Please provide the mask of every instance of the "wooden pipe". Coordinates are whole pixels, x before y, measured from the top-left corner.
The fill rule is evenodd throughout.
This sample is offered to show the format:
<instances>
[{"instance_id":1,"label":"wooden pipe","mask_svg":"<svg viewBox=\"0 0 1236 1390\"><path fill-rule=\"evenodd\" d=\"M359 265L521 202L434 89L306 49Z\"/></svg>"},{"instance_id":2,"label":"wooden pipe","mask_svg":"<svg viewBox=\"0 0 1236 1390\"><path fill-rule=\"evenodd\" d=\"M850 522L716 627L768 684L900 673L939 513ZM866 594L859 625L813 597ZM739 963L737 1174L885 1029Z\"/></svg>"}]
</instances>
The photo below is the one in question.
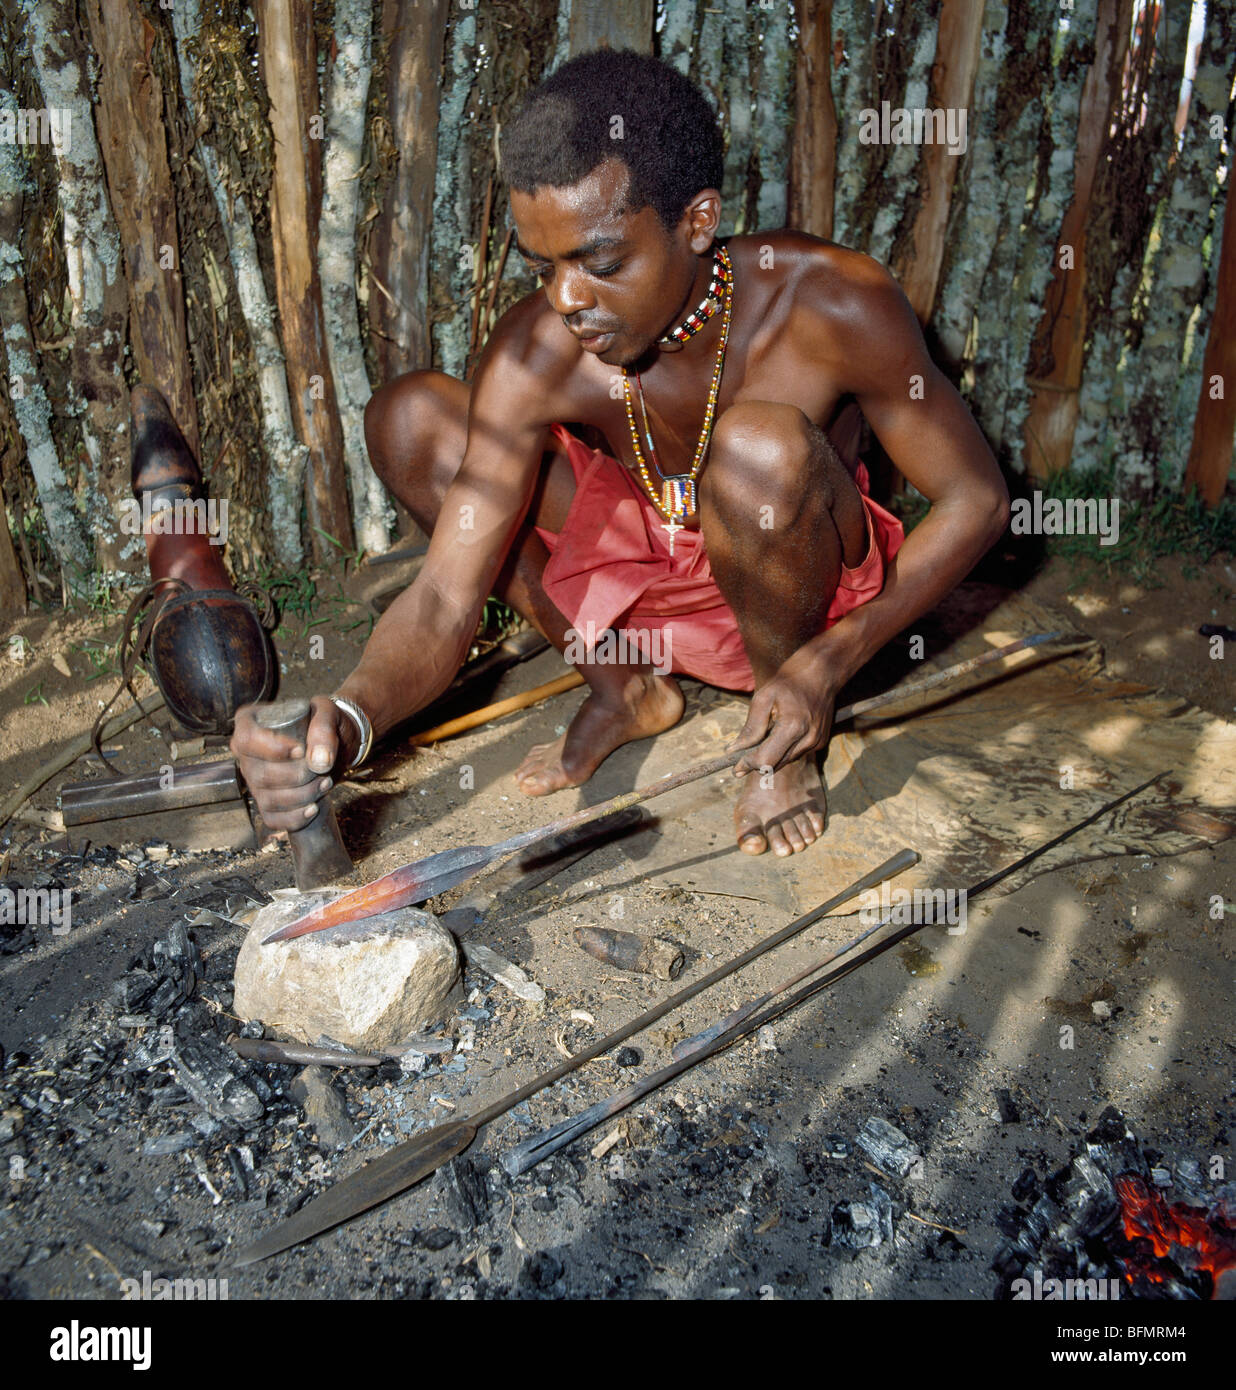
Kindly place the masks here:
<instances>
[{"instance_id":1,"label":"wooden pipe","mask_svg":"<svg viewBox=\"0 0 1236 1390\"><path fill-rule=\"evenodd\" d=\"M354 866L342 839L335 814L326 796L319 799L317 815L302 828L289 831L297 889L303 892L327 886L351 873ZM253 712L255 720L261 727L289 735L305 747L311 718L310 701L302 698L286 698L262 706Z\"/></svg>"}]
</instances>

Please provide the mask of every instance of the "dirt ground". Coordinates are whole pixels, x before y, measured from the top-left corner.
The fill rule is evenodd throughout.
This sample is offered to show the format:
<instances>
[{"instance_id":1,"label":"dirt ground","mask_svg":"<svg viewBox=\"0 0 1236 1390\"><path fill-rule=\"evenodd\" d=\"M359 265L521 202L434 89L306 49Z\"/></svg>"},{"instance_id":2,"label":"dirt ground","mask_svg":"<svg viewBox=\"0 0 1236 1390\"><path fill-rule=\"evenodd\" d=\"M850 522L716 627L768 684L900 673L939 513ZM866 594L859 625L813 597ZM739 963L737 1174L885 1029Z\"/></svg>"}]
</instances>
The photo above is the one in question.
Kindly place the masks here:
<instances>
[{"instance_id":1,"label":"dirt ground","mask_svg":"<svg viewBox=\"0 0 1236 1390\"><path fill-rule=\"evenodd\" d=\"M82 1053L109 1097L131 1041L118 1027L110 988L169 926L166 902L128 899L140 857L96 851L85 863L66 861L65 837L25 819L0 830L3 875L28 884L41 872L75 890L71 933L30 932L0 958L1 1109L15 1117L0 1142L0 1280L11 1297L117 1298L124 1277L227 1277L230 1298L993 1298L1000 1215L1021 1172L1044 1175L1066 1163L1106 1106L1116 1105L1145 1144L1233 1177L1232 933L1205 910L1213 895L1236 898L1236 839L1174 858L1119 858L1044 875L1010 897L974 904L964 935L933 926L773 1026L691 1072L526 1175L510 1180L496 1161L511 1146L662 1064L671 1045L793 972L854 930L849 922L826 922L631 1040L642 1056L633 1068L605 1056L488 1127L448 1181L438 1177L319 1239L246 1270L229 1264L229 1254L390 1144L449 1116L465 1116L624 1022L675 987L600 965L577 949L571 932L586 922L672 936L688 951L681 985L787 922L793 905L793 862L740 857L728 830L730 787L658 805L650 828L619 846L607 846L488 915L475 937L520 965L546 989L545 1003L529 1005L469 971L463 1013L447 1021L444 1037L476 1032L459 1068L416 1077L385 1068L341 1079L358 1137L347 1149L326 1151L282 1092L293 1070L268 1066L268 1115L250 1133L202 1137L180 1153L148 1153L151 1139L186 1124L129 1085L112 1118L91 1117ZM580 700L575 691L423 752L385 749L367 777L339 793L341 823L365 878L455 842L490 843L582 804L578 793L528 802L510 780L528 745L554 738ZM1029 583L1030 592L1102 642L1111 672L1170 690L1227 720L1236 716L1232 660L1213 660L1199 623L1236 624L1236 563L1220 558L1203 567L1170 562L1150 589L1052 562ZM19 622L0 656L0 795L89 725L116 677L92 675L118 622L93 615ZM356 659L366 600L409 573L386 565L353 577L327 625L289 619L281 645L285 694L332 689ZM660 739L619 750L582 794L591 803L683 765L741 723L742 700L687 681L687 718ZM289 853L173 851L164 871L182 883L241 873L268 890L292 885ZM838 1204L867 1202L874 1182L893 1201L893 1238L856 1252L837 1239ZM854 1140L870 1116L898 1126L923 1157L904 1179L877 1171ZM230 972L242 927L195 928L216 1010L226 1016ZM160 737L144 725L115 741L126 769L157 765L165 758ZM550 652L508 674L498 695L532 687L563 669ZM58 776L30 804L52 811ZM243 1179L227 1149L256 1156Z\"/></svg>"}]
</instances>

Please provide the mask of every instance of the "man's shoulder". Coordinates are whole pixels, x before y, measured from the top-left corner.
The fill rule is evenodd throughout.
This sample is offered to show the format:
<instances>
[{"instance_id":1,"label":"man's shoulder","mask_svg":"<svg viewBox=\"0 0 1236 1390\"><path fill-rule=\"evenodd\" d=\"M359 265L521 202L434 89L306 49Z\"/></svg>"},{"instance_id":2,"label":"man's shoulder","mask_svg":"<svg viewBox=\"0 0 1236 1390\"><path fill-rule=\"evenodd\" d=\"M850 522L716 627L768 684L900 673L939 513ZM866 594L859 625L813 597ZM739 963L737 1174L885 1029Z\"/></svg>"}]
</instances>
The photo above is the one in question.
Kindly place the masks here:
<instances>
[{"instance_id":1,"label":"man's shoulder","mask_svg":"<svg viewBox=\"0 0 1236 1390\"><path fill-rule=\"evenodd\" d=\"M821 350L847 361L857 352L865 355L878 346L884 351L904 341L914 316L899 285L887 267L867 254L794 229L741 237L743 258L752 274L772 273L776 276L775 295L783 307L784 323L800 344L818 343Z\"/></svg>"},{"instance_id":2,"label":"man's shoulder","mask_svg":"<svg viewBox=\"0 0 1236 1390\"><path fill-rule=\"evenodd\" d=\"M496 323L487 343L486 356L493 355L508 363L525 363L535 360L539 375L556 368L566 372L578 362L580 351L578 345L564 329L561 320L540 290L535 290L511 306Z\"/></svg>"},{"instance_id":3,"label":"man's shoulder","mask_svg":"<svg viewBox=\"0 0 1236 1390\"><path fill-rule=\"evenodd\" d=\"M557 413L566 408L583 353L539 290L511 306L500 318L488 338L477 367L474 386L486 398L499 400L502 408L515 411L521 418L529 417L529 423L542 423L562 417Z\"/></svg>"},{"instance_id":4,"label":"man's shoulder","mask_svg":"<svg viewBox=\"0 0 1236 1390\"><path fill-rule=\"evenodd\" d=\"M876 299L899 292L896 282L886 267L869 255L799 230L788 228L769 233L754 233L735 239L748 266L757 272L774 273L782 290L790 295L796 304L802 296L805 304L823 309L834 306L844 309L865 300Z\"/></svg>"}]
</instances>

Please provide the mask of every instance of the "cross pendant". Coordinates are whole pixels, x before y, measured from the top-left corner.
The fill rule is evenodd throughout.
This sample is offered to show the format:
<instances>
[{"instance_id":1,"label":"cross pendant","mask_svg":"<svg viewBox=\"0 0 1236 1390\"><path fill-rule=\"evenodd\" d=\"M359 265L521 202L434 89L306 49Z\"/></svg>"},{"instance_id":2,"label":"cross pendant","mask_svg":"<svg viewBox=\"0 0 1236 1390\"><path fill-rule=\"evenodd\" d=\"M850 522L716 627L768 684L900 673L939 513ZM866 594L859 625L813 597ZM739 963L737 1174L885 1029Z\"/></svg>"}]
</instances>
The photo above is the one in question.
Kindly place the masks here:
<instances>
[{"instance_id":1,"label":"cross pendant","mask_svg":"<svg viewBox=\"0 0 1236 1390\"><path fill-rule=\"evenodd\" d=\"M674 553L674 540L677 532L686 529L684 526L677 522L676 517L671 516L670 520L662 523L662 529L667 531L669 538L669 551L671 558Z\"/></svg>"}]
</instances>

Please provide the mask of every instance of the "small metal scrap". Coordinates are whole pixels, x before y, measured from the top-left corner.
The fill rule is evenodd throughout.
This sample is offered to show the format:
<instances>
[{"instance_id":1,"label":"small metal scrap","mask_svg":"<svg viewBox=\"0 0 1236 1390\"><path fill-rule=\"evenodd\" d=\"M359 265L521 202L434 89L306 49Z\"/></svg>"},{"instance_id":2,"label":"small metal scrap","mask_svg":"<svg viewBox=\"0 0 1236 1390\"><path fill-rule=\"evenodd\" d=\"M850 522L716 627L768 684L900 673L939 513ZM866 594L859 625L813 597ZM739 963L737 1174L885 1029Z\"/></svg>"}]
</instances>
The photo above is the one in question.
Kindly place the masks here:
<instances>
[{"instance_id":1,"label":"small metal scrap","mask_svg":"<svg viewBox=\"0 0 1236 1390\"><path fill-rule=\"evenodd\" d=\"M650 975L663 980L677 980L685 962L685 953L676 943L659 937L646 937L639 934L607 928L586 926L575 929L575 939L582 949L597 959L621 969Z\"/></svg>"},{"instance_id":2,"label":"small metal scrap","mask_svg":"<svg viewBox=\"0 0 1236 1390\"><path fill-rule=\"evenodd\" d=\"M312 1065L335 1067L376 1067L386 1059L379 1055L354 1053L345 1050L319 1047L270 1039L255 1039L231 1035L227 1041L232 1050L241 1057L262 1062L303 1066Z\"/></svg>"}]
</instances>

